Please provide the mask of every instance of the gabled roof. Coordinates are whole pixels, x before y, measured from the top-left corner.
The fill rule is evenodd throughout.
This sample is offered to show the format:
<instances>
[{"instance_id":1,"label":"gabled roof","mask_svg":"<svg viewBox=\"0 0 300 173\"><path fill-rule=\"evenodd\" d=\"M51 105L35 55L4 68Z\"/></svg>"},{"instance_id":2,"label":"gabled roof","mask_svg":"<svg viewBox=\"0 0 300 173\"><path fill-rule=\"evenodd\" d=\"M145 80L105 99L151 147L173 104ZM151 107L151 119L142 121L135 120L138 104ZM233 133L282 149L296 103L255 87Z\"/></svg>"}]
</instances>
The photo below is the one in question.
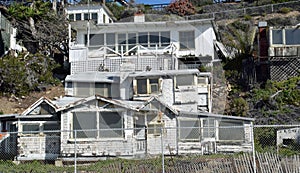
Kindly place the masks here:
<instances>
[{"instance_id":1,"label":"gabled roof","mask_svg":"<svg viewBox=\"0 0 300 173\"><path fill-rule=\"evenodd\" d=\"M42 103L44 102L46 103L53 108L54 108L54 110L58 109L58 106L54 103L53 102L53 101L46 97L42 97L39 99L24 111L20 114L20 116L24 116L27 115L36 108Z\"/></svg>"},{"instance_id":2,"label":"gabled roof","mask_svg":"<svg viewBox=\"0 0 300 173\"><path fill-rule=\"evenodd\" d=\"M144 106L139 107L139 110L145 110L146 106L155 101L159 102L160 104L167 108L176 115L178 115L178 111L174 108L171 106L167 104L156 96L152 96L151 98L146 101L143 105Z\"/></svg>"}]
</instances>

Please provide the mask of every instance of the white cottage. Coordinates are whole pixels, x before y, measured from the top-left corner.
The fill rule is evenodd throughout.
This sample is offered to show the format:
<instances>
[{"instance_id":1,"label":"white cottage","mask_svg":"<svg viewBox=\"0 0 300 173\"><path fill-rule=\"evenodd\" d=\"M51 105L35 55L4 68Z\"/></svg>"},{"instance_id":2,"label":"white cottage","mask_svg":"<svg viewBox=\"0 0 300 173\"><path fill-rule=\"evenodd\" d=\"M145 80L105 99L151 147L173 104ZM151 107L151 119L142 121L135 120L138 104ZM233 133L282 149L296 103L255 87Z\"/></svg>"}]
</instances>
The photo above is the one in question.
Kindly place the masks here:
<instances>
[{"instance_id":1,"label":"white cottage","mask_svg":"<svg viewBox=\"0 0 300 173\"><path fill-rule=\"evenodd\" d=\"M151 155L159 155L162 151L165 155L202 154L230 152L252 152L253 136L252 131L253 119L249 118L219 115L207 113L196 113L179 111L173 107L168 105L155 96L152 97L146 101L130 101L106 98L98 95L94 95L86 98L66 97L53 101L46 98L41 98L21 115L17 116L18 137L16 159L19 160L52 160L60 159L65 160L72 159L76 153L77 158L94 159L101 159L101 157L123 157L128 158L145 157Z\"/></svg>"}]
</instances>

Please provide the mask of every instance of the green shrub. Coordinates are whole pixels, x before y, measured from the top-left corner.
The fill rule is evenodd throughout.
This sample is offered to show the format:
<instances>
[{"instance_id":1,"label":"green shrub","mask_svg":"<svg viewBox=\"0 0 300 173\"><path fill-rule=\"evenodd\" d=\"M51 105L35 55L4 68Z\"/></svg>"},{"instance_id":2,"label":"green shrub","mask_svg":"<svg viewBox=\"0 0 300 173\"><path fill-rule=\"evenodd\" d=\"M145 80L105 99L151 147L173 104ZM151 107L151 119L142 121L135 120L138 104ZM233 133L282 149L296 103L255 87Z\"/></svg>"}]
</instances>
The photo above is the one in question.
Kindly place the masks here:
<instances>
[{"instance_id":1,"label":"green shrub","mask_svg":"<svg viewBox=\"0 0 300 173\"><path fill-rule=\"evenodd\" d=\"M252 16L251 18L251 15L246 14L245 16L244 14L244 19L247 21L251 20Z\"/></svg>"},{"instance_id":2,"label":"green shrub","mask_svg":"<svg viewBox=\"0 0 300 173\"><path fill-rule=\"evenodd\" d=\"M231 111L232 115L239 116L246 116L249 109L248 103L247 102L244 98L240 97L238 98L234 98L232 102L230 104Z\"/></svg>"},{"instance_id":3,"label":"green shrub","mask_svg":"<svg viewBox=\"0 0 300 173\"><path fill-rule=\"evenodd\" d=\"M283 7L278 11L281 13L286 14L292 11L292 9L287 7Z\"/></svg>"}]
</instances>

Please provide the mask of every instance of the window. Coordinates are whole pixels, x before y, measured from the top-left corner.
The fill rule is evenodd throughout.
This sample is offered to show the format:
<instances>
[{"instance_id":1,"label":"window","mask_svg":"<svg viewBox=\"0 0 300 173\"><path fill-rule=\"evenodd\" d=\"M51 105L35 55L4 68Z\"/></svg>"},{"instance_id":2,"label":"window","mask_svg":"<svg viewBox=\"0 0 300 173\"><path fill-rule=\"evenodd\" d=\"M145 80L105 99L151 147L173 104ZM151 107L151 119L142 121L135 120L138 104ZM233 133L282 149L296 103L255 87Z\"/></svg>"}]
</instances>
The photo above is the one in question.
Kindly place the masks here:
<instances>
[{"instance_id":1,"label":"window","mask_svg":"<svg viewBox=\"0 0 300 173\"><path fill-rule=\"evenodd\" d=\"M89 13L84 13L84 20L89 20Z\"/></svg>"},{"instance_id":2,"label":"window","mask_svg":"<svg viewBox=\"0 0 300 173\"><path fill-rule=\"evenodd\" d=\"M90 91L91 89L90 85L91 85L90 83L78 82L76 84L76 94L74 95L79 96L80 96L84 97L89 96L91 95Z\"/></svg>"},{"instance_id":3,"label":"window","mask_svg":"<svg viewBox=\"0 0 300 173\"><path fill-rule=\"evenodd\" d=\"M96 13L92 13L91 19L96 22L97 22L98 14Z\"/></svg>"},{"instance_id":4,"label":"window","mask_svg":"<svg viewBox=\"0 0 300 173\"><path fill-rule=\"evenodd\" d=\"M144 138L145 136L145 115L143 114L138 114L134 116L134 135L138 136L140 138Z\"/></svg>"},{"instance_id":5,"label":"window","mask_svg":"<svg viewBox=\"0 0 300 173\"><path fill-rule=\"evenodd\" d=\"M161 46L168 46L170 43L170 32L168 31L166 32L161 32L161 39L160 37Z\"/></svg>"},{"instance_id":6,"label":"window","mask_svg":"<svg viewBox=\"0 0 300 173\"><path fill-rule=\"evenodd\" d=\"M130 49L134 47L134 45L135 47L137 42L136 39L136 33L128 33L128 42L129 48L127 49Z\"/></svg>"},{"instance_id":7,"label":"window","mask_svg":"<svg viewBox=\"0 0 300 173\"><path fill-rule=\"evenodd\" d=\"M296 28L298 29L286 29L285 32L285 37L287 38L285 38L287 46L288 45L295 45L300 44L300 29Z\"/></svg>"},{"instance_id":8,"label":"window","mask_svg":"<svg viewBox=\"0 0 300 173\"><path fill-rule=\"evenodd\" d=\"M272 30L272 40L273 44L283 44L282 34L282 30Z\"/></svg>"},{"instance_id":9,"label":"window","mask_svg":"<svg viewBox=\"0 0 300 173\"><path fill-rule=\"evenodd\" d=\"M99 119L100 138L119 138L123 136L123 125L122 120L121 113L117 112L100 112Z\"/></svg>"},{"instance_id":10,"label":"window","mask_svg":"<svg viewBox=\"0 0 300 173\"><path fill-rule=\"evenodd\" d=\"M242 122L228 121L221 121L219 124L219 140L228 141L243 141L244 139L244 131L243 124Z\"/></svg>"},{"instance_id":11,"label":"window","mask_svg":"<svg viewBox=\"0 0 300 173\"><path fill-rule=\"evenodd\" d=\"M118 35L118 43L119 45L118 50L120 54L122 49L124 54L125 51L126 53L126 34L120 33Z\"/></svg>"},{"instance_id":12,"label":"window","mask_svg":"<svg viewBox=\"0 0 300 173\"><path fill-rule=\"evenodd\" d=\"M74 14L69 14L69 21L74 21Z\"/></svg>"},{"instance_id":13,"label":"window","mask_svg":"<svg viewBox=\"0 0 300 173\"><path fill-rule=\"evenodd\" d=\"M176 86L181 86L194 85L194 75L180 75L176 76Z\"/></svg>"},{"instance_id":14,"label":"window","mask_svg":"<svg viewBox=\"0 0 300 173\"><path fill-rule=\"evenodd\" d=\"M136 79L136 87L137 89L135 94L158 94L159 92L160 85L159 80L158 78L151 78L147 79Z\"/></svg>"},{"instance_id":15,"label":"window","mask_svg":"<svg viewBox=\"0 0 300 173\"><path fill-rule=\"evenodd\" d=\"M202 138L214 138L215 136L215 120L213 119L203 119L203 129Z\"/></svg>"},{"instance_id":16,"label":"window","mask_svg":"<svg viewBox=\"0 0 300 173\"><path fill-rule=\"evenodd\" d=\"M106 83L95 83L95 94L98 94L105 97L111 97L111 85Z\"/></svg>"},{"instance_id":17,"label":"window","mask_svg":"<svg viewBox=\"0 0 300 173\"><path fill-rule=\"evenodd\" d=\"M150 42L150 46L153 47L159 46L159 32L150 32L149 35Z\"/></svg>"},{"instance_id":18,"label":"window","mask_svg":"<svg viewBox=\"0 0 300 173\"><path fill-rule=\"evenodd\" d=\"M148 47L148 33L146 32L141 32L139 33L138 34L138 43L143 46Z\"/></svg>"},{"instance_id":19,"label":"window","mask_svg":"<svg viewBox=\"0 0 300 173\"><path fill-rule=\"evenodd\" d=\"M43 130L45 131L49 131L44 133L50 135L57 135L60 133L58 132L52 132L50 131L60 130L60 125L57 123L45 123L43 126Z\"/></svg>"},{"instance_id":20,"label":"window","mask_svg":"<svg viewBox=\"0 0 300 173\"><path fill-rule=\"evenodd\" d=\"M75 135L75 131L73 133L73 137L76 138L95 138L97 137L97 133L96 128L97 130L97 118L96 120L97 115L96 112L74 112L73 115L73 130L77 130Z\"/></svg>"},{"instance_id":21,"label":"window","mask_svg":"<svg viewBox=\"0 0 300 173\"><path fill-rule=\"evenodd\" d=\"M106 23L106 17L103 13L103 23Z\"/></svg>"},{"instance_id":22,"label":"window","mask_svg":"<svg viewBox=\"0 0 300 173\"><path fill-rule=\"evenodd\" d=\"M104 34L90 34L90 44L91 46L104 45Z\"/></svg>"},{"instance_id":23,"label":"window","mask_svg":"<svg viewBox=\"0 0 300 173\"><path fill-rule=\"evenodd\" d=\"M195 49L195 44L194 31L182 31L180 32L179 33L179 38L180 46L180 50L193 49Z\"/></svg>"},{"instance_id":24,"label":"window","mask_svg":"<svg viewBox=\"0 0 300 173\"><path fill-rule=\"evenodd\" d=\"M183 141L200 141L200 119L189 119L191 120L185 119L187 120L179 120L179 139Z\"/></svg>"},{"instance_id":25,"label":"window","mask_svg":"<svg viewBox=\"0 0 300 173\"><path fill-rule=\"evenodd\" d=\"M77 13L76 15L75 13L76 19L76 21L80 21L81 19L81 13Z\"/></svg>"},{"instance_id":26,"label":"window","mask_svg":"<svg viewBox=\"0 0 300 173\"><path fill-rule=\"evenodd\" d=\"M147 94L147 79L137 79L137 94Z\"/></svg>"},{"instance_id":27,"label":"window","mask_svg":"<svg viewBox=\"0 0 300 173\"><path fill-rule=\"evenodd\" d=\"M164 123L162 122L156 122L152 123L149 123L148 126L148 134L151 134L157 136L161 135L162 131L162 130L164 127Z\"/></svg>"},{"instance_id":28,"label":"window","mask_svg":"<svg viewBox=\"0 0 300 173\"><path fill-rule=\"evenodd\" d=\"M40 124L23 124L22 127L22 131L26 133L27 132L31 134L35 133L39 133L40 129Z\"/></svg>"},{"instance_id":29,"label":"window","mask_svg":"<svg viewBox=\"0 0 300 173\"><path fill-rule=\"evenodd\" d=\"M66 84L66 88L73 88L73 83L71 82L67 82Z\"/></svg>"}]
</instances>

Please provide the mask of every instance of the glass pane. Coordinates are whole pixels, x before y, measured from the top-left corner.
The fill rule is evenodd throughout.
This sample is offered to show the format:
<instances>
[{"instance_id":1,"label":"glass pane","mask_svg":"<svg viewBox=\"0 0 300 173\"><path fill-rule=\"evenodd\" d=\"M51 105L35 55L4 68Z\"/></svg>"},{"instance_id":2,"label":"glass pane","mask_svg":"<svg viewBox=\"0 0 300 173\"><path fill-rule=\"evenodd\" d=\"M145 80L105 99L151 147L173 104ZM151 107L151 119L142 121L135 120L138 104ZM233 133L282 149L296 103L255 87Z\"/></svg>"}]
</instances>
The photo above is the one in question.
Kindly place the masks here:
<instances>
[{"instance_id":1,"label":"glass pane","mask_svg":"<svg viewBox=\"0 0 300 173\"><path fill-rule=\"evenodd\" d=\"M214 138L215 136L215 123L214 119L206 119L204 120L203 121L203 138Z\"/></svg>"},{"instance_id":2,"label":"glass pane","mask_svg":"<svg viewBox=\"0 0 300 173\"><path fill-rule=\"evenodd\" d=\"M145 133L145 116L142 114L137 114L139 115L134 115L134 129L135 127L134 132L134 134L137 136L144 137Z\"/></svg>"},{"instance_id":3,"label":"glass pane","mask_svg":"<svg viewBox=\"0 0 300 173\"><path fill-rule=\"evenodd\" d=\"M170 32L169 31L167 32L161 32L161 45L164 46L168 46L170 43Z\"/></svg>"},{"instance_id":4,"label":"glass pane","mask_svg":"<svg viewBox=\"0 0 300 173\"><path fill-rule=\"evenodd\" d=\"M104 34L90 34L90 45L93 45L91 46L96 45L104 45Z\"/></svg>"},{"instance_id":5,"label":"glass pane","mask_svg":"<svg viewBox=\"0 0 300 173\"><path fill-rule=\"evenodd\" d=\"M122 127L122 120L121 113L117 112L100 112L99 119L100 137L103 138L107 138L122 137L123 132Z\"/></svg>"},{"instance_id":6,"label":"glass pane","mask_svg":"<svg viewBox=\"0 0 300 173\"><path fill-rule=\"evenodd\" d=\"M81 19L81 13L77 13L76 16L76 21L82 20Z\"/></svg>"},{"instance_id":7,"label":"glass pane","mask_svg":"<svg viewBox=\"0 0 300 173\"><path fill-rule=\"evenodd\" d=\"M156 47L156 45L159 46L159 32L151 32L149 33L150 43L151 48L152 47Z\"/></svg>"},{"instance_id":8,"label":"glass pane","mask_svg":"<svg viewBox=\"0 0 300 173\"><path fill-rule=\"evenodd\" d=\"M89 14L88 13L84 13L84 20L88 20L89 18Z\"/></svg>"},{"instance_id":9,"label":"glass pane","mask_svg":"<svg viewBox=\"0 0 300 173\"><path fill-rule=\"evenodd\" d=\"M97 127L96 112L74 112L73 115L73 130L80 130L78 131L77 132L77 136L75 136L75 132L73 132L73 136L79 138L96 138L97 130L96 132Z\"/></svg>"},{"instance_id":10,"label":"glass pane","mask_svg":"<svg viewBox=\"0 0 300 173\"><path fill-rule=\"evenodd\" d=\"M185 31L183 32L179 32L179 39L180 45L180 49L193 49L195 48L195 44L194 31Z\"/></svg>"},{"instance_id":11,"label":"glass pane","mask_svg":"<svg viewBox=\"0 0 300 173\"><path fill-rule=\"evenodd\" d=\"M95 94L98 94L105 97L111 97L111 86L110 84L102 83L96 83L95 86Z\"/></svg>"},{"instance_id":12,"label":"glass pane","mask_svg":"<svg viewBox=\"0 0 300 173\"><path fill-rule=\"evenodd\" d=\"M98 15L97 13L92 13L92 20L97 21Z\"/></svg>"},{"instance_id":13,"label":"glass pane","mask_svg":"<svg viewBox=\"0 0 300 173\"><path fill-rule=\"evenodd\" d=\"M142 33L138 33L138 40L139 44L143 46L148 47L148 33L146 32L140 32Z\"/></svg>"},{"instance_id":14,"label":"glass pane","mask_svg":"<svg viewBox=\"0 0 300 173\"><path fill-rule=\"evenodd\" d=\"M147 94L147 79L137 79L137 94Z\"/></svg>"},{"instance_id":15,"label":"glass pane","mask_svg":"<svg viewBox=\"0 0 300 173\"><path fill-rule=\"evenodd\" d=\"M194 76L192 75L178 75L180 76L176 76L176 86L180 86L193 85L194 83Z\"/></svg>"},{"instance_id":16,"label":"glass pane","mask_svg":"<svg viewBox=\"0 0 300 173\"><path fill-rule=\"evenodd\" d=\"M229 141L230 140L244 140L244 132L243 123L241 122L237 122L221 121L219 125L219 139L221 140L225 140Z\"/></svg>"},{"instance_id":17,"label":"glass pane","mask_svg":"<svg viewBox=\"0 0 300 173\"><path fill-rule=\"evenodd\" d=\"M273 44L283 44L282 34L282 30L272 30L272 38Z\"/></svg>"},{"instance_id":18,"label":"glass pane","mask_svg":"<svg viewBox=\"0 0 300 173\"><path fill-rule=\"evenodd\" d=\"M137 41L136 40L136 33L129 33L128 36L128 41L129 49L133 48L135 46Z\"/></svg>"},{"instance_id":19,"label":"glass pane","mask_svg":"<svg viewBox=\"0 0 300 173\"><path fill-rule=\"evenodd\" d=\"M200 131L199 126L200 128L199 121L200 120L195 119L194 121L192 120L179 120L179 125L180 129L179 132L179 136L181 140L200 140Z\"/></svg>"},{"instance_id":20,"label":"glass pane","mask_svg":"<svg viewBox=\"0 0 300 173\"><path fill-rule=\"evenodd\" d=\"M289 45L293 45L300 44L300 29L286 29L285 32L286 40L286 44Z\"/></svg>"}]
</instances>

